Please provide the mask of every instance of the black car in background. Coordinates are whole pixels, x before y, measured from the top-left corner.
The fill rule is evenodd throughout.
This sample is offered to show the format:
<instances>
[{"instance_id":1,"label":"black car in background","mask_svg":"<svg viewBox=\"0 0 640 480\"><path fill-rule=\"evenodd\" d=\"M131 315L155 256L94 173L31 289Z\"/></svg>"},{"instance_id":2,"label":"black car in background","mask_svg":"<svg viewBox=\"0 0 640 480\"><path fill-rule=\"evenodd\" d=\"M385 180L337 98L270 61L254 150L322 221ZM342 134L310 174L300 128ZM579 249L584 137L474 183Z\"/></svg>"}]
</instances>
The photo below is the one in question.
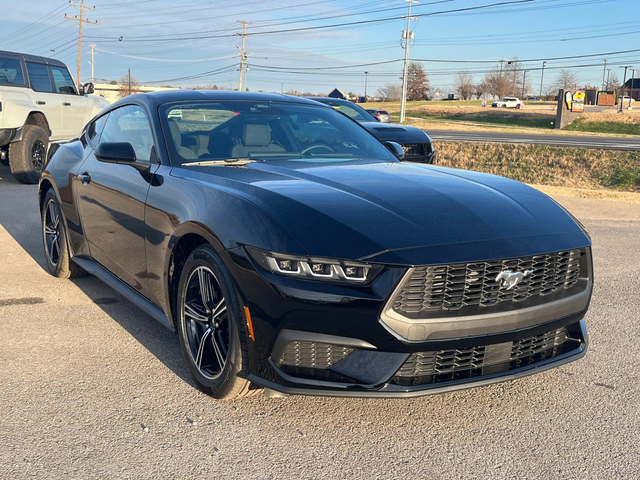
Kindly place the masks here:
<instances>
[{"instance_id":1,"label":"black car in background","mask_svg":"<svg viewBox=\"0 0 640 480\"><path fill-rule=\"evenodd\" d=\"M306 97L310 99L330 106L361 124L382 142L391 141L398 143L402 146L405 152L405 160L423 163L433 163L435 156L435 152L432 140L423 130L415 127L396 124L382 123L374 116L357 104L346 100L338 99L327 97Z\"/></svg>"},{"instance_id":2,"label":"black car in background","mask_svg":"<svg viewBox=\"0 0 640 480\"><path fill-rule=\"evenodd\" d=\"M401 161L362 127L332 109L302 98L242 92L181 90L129 96L113 104L88 123L78 140L56 145L39 182L39 198L46 263L51 274L64 279L88 272L104 281L177 335L188 367L196 384L216 398L238 398L264 389L289 394L390 397L422 395L487 384L535 373L582 357L588 345L584 320L592 290L591 242L583 227L552 199L524 184L497 176Z\"/></svg>"}]
</instances>

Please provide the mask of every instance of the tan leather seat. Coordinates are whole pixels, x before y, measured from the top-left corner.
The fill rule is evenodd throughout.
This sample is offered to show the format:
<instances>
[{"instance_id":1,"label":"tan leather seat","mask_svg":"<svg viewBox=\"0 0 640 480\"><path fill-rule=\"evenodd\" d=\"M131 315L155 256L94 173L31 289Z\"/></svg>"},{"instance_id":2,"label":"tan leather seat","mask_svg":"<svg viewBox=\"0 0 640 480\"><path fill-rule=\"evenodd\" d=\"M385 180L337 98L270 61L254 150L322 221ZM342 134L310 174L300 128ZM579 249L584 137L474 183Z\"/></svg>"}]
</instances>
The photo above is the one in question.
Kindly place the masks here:
<instances>
[{"instance_id":1,"label":"tan leather seat","mask_svg":"<svg viewBox=\"0 0 640 480\"><path fill-rule=\"evenodd\" d=\"M187 160L197 160L198 156L194 152L188 148L182 146L182 138L181 133L179 127L175 121L171 119L168 120L171 136L177 151L180 156Z\"/></svg>"},{"instance_id":2,"label":"tan leather seat","mask_svg":"<svg viewBox=\"0 0 640 480\"><path fill-rule=\"evenodd\" d=\"M270 129L267 124L244 124L242 143L235 145L232 151L232 157L237 158L248 157L255 154L270 152L285 152L285 149L281 146L272 142Z\"/></svg>"}]
</instances>

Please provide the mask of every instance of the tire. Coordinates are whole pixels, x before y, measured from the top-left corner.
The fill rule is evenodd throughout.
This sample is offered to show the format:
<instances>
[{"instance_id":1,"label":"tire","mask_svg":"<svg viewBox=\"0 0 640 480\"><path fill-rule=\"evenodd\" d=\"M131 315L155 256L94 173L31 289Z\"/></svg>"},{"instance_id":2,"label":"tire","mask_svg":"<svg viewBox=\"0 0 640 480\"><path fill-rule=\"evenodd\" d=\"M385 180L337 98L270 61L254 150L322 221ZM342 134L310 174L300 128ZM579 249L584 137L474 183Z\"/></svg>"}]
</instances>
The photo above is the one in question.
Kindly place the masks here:
<instances>
[{"instance_id":1,"label":"tire","mask_svg":"<svg viewBox=\"0 0 640 480\"><path fill-rule=\"evenodd\" d=\"M243 318L237 294L231 277L222 261L210 245L203 245L195 249L190 255L184 265L178 286L177 307L178 333L182 351L189 370L197 386L206 393L217 399L231 400L253 395L263 390L246 379L248 372L248 350Z\"/></svg>"},{"instance_id":2,"label":"tire","mask_svg":"<svg viewBox=\"0 0 640 480\"><path fill-rule=\"evenodd\" d=\"M46 158L48 143L48 136L45 130L41 126L28 124L23 127L22 141L11 143L9 147L9 163L12 172L19 182L25 184L34 184L38 183Z\"/></svg>"},{"instance_id":3,"label":"tire","mask_svg":"<svg viewBox=\"0 0 640 480\"><path fill-rule=\"evenodd\" d=\"M507 108L507 105L506 104L502 104L501 107L502 108Z\"/></svg>"},{"instance_id":4,"label":"tire","mask_svg":"<svg viewBox=\"0 0 640 480\"><path fill-rule=\"evenodd\" d=\"M65 222L61 214L61 208L55 193L54 189L49 189L44 196L43 205L41 215L41 220L45 258L49 273L55 277L65 279L83 276L86 272L80 267L72 262L67 241Z\"/></svg>"},{"instance_id":5,"label":"tire","mask_svg":"<svg viewBox=\"0 0 640 480\"><path fill-rule=\"evenodd\" d=\"M519 103L516 107L516 109L521 109L522 107L521 103L520 105Z\"/></svg>"}]
</instances>

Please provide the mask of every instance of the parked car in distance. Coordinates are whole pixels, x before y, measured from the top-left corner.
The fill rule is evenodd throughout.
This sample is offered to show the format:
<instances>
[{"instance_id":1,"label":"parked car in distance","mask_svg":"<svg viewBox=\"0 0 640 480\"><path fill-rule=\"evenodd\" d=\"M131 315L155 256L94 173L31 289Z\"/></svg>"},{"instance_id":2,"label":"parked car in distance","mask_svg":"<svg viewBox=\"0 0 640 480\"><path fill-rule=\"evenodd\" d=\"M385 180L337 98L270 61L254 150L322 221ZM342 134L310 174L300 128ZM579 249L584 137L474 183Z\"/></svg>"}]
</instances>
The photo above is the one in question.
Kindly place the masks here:
<instances>
[{"instance_id":1,"label":"parked car in distance","mask_svg":"<svg viewBox=\"0 0 640 480\"><path fill-rule=\"evenodd\" d=\"M382 123L375 117L359 105L346 100L338 99L327 97L307 97L308 99L316 101L332 107L341 113L348 116L359 123L382 142L391 141L398 143L403 147L405 154L404 160L424 163L433 163L435 159L435 151L432 140L424 131L415 127L396 124Z\"/></svg>"},{"instance_id":2,"label":"parked car in distance","mask_svg":"<svg viewBox=\"0 0 640 480\"><path fill-rule=\"evenodd\" d=\"M69 140L77 137L87 122L110 103L104 98L90 94L94 91L93 84L89 83L77 88L65 64L55 59L11 52L0 51L0 162L8 163L17 180L23 183L37 183L46 157L49 142Z\"/></svg>"},{"instance_id":3,"label":"parked car in distance","mask_svg":"<svg viewBox=\"0 0 640 480\"><path fill-rule=\"evenodd\" d=\"M390 114L388 112L384 110L370 109L366 109L366 111L376 118L379 122L384 123L391 123L392 119Z\"/></svg>"},{"instance_id":4,"label":"parked car in distance","mask_svg":"<svg viewBox=\"0 0 640 480\"><path fill-rule=\"evenodd\" d=\"M523 108L524 104L519 98L515 97L505 97L501 100L495 101L490 105L495 108L512 108L519 109Z\"/></svg>"},{"instance_id":5,"label":"parked car in distance","mask_svg":"<svg viewBox=\"0 0 640 480\"><path fill-rule=\"evenodd\" d=\"M46 267L55 277L66 278L88 272L98 277L172 331L177 331L183 357L196 385L217 399L239 398L266 389L272 394L390 397L410 397L509 380L548 369L582 357L588 348L584 318L592 292L591 242L584 228L560 205L537 190L510 179L474 172L402 161L398 144L383 144L355 122L317 102L283 95L241 92L180 90L129 96L113 104L88 123L78 140L57 144L40 180L39 196ZM545 392L567 388L556 376L547 376Z\"/></svg>"},{"instance_id":6,"label":"parked car in distance","mask_svg":"<svg viewBox=\"0 0 640 480\"><path fill-rule=\"evenodd\" d=\"M635 99L627 95L625 95L621 97L618 97L618 101L621 102L622 102L622 106L627 106L632 105L635 103Z\"/></svg>"}]
</instances>

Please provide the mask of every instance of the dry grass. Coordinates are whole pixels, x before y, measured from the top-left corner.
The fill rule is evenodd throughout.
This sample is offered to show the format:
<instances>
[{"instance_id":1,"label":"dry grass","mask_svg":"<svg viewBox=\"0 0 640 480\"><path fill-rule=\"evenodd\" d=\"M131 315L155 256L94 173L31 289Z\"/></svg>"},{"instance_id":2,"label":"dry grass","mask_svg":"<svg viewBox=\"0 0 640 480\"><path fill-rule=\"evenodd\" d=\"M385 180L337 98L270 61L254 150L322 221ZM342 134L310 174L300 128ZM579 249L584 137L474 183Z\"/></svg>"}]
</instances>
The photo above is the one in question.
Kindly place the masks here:
<instances>
[{"instance_id":1,"label":"dry grass","mask_svg":"<svg viewBox=\"0 0 640 480\"><path fill-rule=\"evenodd\" d=\"M605 122L620 123L640 125L640 111L632 113L625 111L625 114L613 113L586 113L580 117L583 123L598 122Z\"/></svg>"},{"instance_id":2,"label":"dry grass","mask_svg":"<svg viewBox=\"0 0 640 480\"><path fill-rule=\"evenodd\" d=\"M555 107L553 110L531 109L515 110L517 109L501 109L486 107L471 107L459 106L455 107L437 106L421 106L408 109L407 114L421 116L446 116L459 117L471 120L481 117L490 117L498 119L511 118L525 118L539 120L555 120Z\"/></svg>"},{"instance_id":3,"label":"dry grass","mask_svg":"<svg viewBox=\"0 0 640 480\"><path fill-rule=\"evenodd\" d=\"M438 142L436 146L437 156L436 164L458 168L475 170L507 177L530 184L587 189L593 190L604 189L632 192L640 192L640 152L604 150L545 146L455 142Z\"/></svg>"},{"instance_id":4,"label":"dry grass","mask_svg":"<svg viewBox=\"0 0 640 480\"><path fill-rule=\"evenodd\" d=\"M608 190L599 190L563 187L543 185L531 184L529 185L539 190L548 195L555 196L566 196L580 198L588 198L592 199L613 201L636 204L640 204L640 193L630 192L624 192Z\"/></svg>"}]
</instances>

